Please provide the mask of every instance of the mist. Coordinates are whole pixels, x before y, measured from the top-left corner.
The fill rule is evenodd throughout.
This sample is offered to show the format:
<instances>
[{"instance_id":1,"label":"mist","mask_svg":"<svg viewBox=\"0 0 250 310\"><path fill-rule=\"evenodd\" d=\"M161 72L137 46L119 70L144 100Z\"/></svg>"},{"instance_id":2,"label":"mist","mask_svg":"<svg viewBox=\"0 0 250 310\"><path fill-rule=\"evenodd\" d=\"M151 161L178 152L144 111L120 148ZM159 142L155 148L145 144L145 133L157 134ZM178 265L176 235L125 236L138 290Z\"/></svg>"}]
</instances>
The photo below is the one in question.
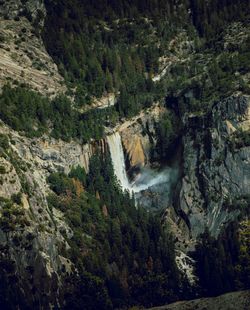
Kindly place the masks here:
<instances>
[{"instance_id":1,"label":"mist","mask_svg":"<svg viewBox=\"0 0 250 310\"><path fill-rule=\"evenodd\" d=\"M121 138L119 132L117 132L107 137L107 141L109 146L110 152L115 174L123 190L135 195L136 202L140 204L149 208L152 206L155 208L160 208L167 205L170 201L174 186L177 182L179 174L178 164L172 167L166 166L160 169L145 168L141 168L139 173L136 175L132 181L128 178L125 165L125 158Z\"/></svg>"},{"instance_id":2,"label":"mist","mask_svg":"<svg viewBox=\"0 0 250 310\"><path fill-rule=\"evenodd\" d=\"M164 169L159 171L157 170L153 170L148 168L144 168L136 177L135 181L131 183L131 190L135 193L137 193L143 191L161 184L166 183L170 186L177 178L178 174L178 170L177 168L165 167Z\"/></svg>"}]
</instances>

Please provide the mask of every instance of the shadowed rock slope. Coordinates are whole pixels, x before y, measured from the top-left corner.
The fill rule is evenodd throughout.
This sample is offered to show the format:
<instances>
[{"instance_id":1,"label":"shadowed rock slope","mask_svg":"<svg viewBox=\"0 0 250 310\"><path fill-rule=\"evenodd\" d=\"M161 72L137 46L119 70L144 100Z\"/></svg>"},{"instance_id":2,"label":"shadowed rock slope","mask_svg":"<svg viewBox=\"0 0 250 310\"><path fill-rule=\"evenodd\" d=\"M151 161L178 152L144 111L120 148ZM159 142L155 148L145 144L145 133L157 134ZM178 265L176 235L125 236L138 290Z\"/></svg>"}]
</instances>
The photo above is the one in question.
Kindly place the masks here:
<instances>
[{"instance_id":1,"label":"shadowed rock slope","mask_svg":"<svg viewBox=\"0 0 250 310\"><path fill-rule=\"evenodd\" d=\"M236 310L234 309L241 310L245 310L249 309L250 299L250 291L235 292L229 293L217 297L211 298L203 298L194 300L177 302L166 306L151 308L151 310L208 310Z\"/></svg>"}]
</instances>

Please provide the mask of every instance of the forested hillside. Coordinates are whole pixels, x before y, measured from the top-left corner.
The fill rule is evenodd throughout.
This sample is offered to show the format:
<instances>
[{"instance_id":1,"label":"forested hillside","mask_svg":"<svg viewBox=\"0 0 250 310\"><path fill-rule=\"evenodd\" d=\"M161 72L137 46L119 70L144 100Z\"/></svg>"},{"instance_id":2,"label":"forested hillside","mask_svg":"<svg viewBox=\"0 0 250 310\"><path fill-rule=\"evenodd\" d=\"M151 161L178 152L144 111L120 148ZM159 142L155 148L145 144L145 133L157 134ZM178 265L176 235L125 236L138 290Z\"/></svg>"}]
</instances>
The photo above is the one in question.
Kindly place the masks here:
<instances>
[{"instance_id":1,"label":"forested hillside","mask_svg":"<svg viewBox=\"0 0 250 310\"><path fill-rule=\"evenodd\" d=\"M0 1L0 309L136 309L159 306L181 300L207 296L216 296L230 291L250 289L249 225L250 147L250 1L230 0L17 0L13 1Z\"/></svg>"},{"instance_id":2,"label":"forested hillside","mask_svg":"<svg viewBox=\"0 0 250 310\"><path fill-rule=\"evenodd\" d=\"M116 114L113 108L105 110L92 110L83 114L72 108L71 101L64 95L59 95L52 100L47 97L33 91L28 88L27 85L20 85L14 88L13 88L8 84L3 87L0 99L0 116L3 121L15 130L19 131L30 137L39 137L44 134L48 134L58 139L62 139L66 141L70 141L70 139L76 139L84 143L88 142L92 138L97 139L97 140L102 138L104 133L104 124L109 124L108 120L112 119L112 114L116 119Z\"/></svg>"},{"instance_id":3,"label":"forested hillside","mask_svg":"<svg viewBox=\"0 0 250 310\"><path fill-rule=\"evenodd\" d=\"M117 108L121 116L130 116L136 114L141 109L150 105L154 101L159 99L164 93L164 87L159 83L152 83L151 77L159 71L159 58L167 53L168 43L181 31L185 30L192 41L196 38L196 30L201 37L204 47L214 45L229 22L242 20L246 23L249 16L249 1L176 1L172 0L166 1L135 1L131 3L127 1L82 1L74 0L72 1L45 1L48 12L43 38L48 50L59 66L61 72L72 87L77 86L75 96L77 104L82 105L90 103L92 96L99 97L108 92L116 92L121 93Z\"/></svg>"},{"instance_id":4,"label":"forested hillside","mask_svg":"<svg viewBox=\"0 0 250 310\"><path fill-rule=\"evenodd\" d=\"M208 230L203 234L201 235L200 240L193 255L196 262L196 271L199 278L199 282L201 290L201 294L207 296L216 296L226 292L249 288L250 286L250 278L249 267L250 259L249 252L250 248L249 235L249 223L247 220L241 224L241 227L237 221L231 223L221 234L218 239L214 239L209 233Z\"/></svg>"},{"instance_id":5,"label":"forested hillside","mask_svg":"<svg viewBox=\"0 0 250 310\"><path fill-rule=\"evenodd\" d=\"M123 194L114 175L110 158L97 155L91 159L88 176L80 166L72 170L68 176L56 173L49 176L48 181L54 193L48 197L49 207L62 210L69 225L73 229L74 236L69 242L71 248L67 255L77 268L80 275L80 280L69 278L70 283L65 293L66 309L96 308L107 309L111 307L117 308L135 304L147 306L166 303L176 300L181 296L188 296L188 287L184 287L184 282L175 262L173 238L166 228L161 226L159 216L155 217L151 212L147 212L142 208L136 209L134 199L127 194Z\"/></svg>"}]
</instances>

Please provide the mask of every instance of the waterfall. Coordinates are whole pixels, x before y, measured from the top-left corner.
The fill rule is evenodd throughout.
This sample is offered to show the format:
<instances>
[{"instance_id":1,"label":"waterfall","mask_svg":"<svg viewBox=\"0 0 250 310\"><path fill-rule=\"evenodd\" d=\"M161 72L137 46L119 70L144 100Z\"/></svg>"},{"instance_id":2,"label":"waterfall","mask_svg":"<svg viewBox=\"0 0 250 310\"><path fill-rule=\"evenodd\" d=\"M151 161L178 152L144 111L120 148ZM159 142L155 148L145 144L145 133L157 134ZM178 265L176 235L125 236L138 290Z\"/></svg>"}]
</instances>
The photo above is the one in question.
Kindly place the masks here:
<instances>
[{"instance_id":1,"label":"waterfall","mask_svg":"<svg viewBox=\"0 0 250 310\"><path fill-rule=\"evenodd\" d=\"M125 159L123 150L121 137L118 131L106 137L109 148L114 171L118 181L120 184L123 191L127 190L130 194L134 193L137 201L139 200L143 191L151 189L151 192L157 193L162 190L162 186L164 186L164 191L168 196L170 195L171 185L175 183L178 177L178 170L175 168L166 167L160 171L157 171L149 168L145 168L141 169L134 181L130 183L126 172Z\"/></svg>"},{"instance_id":2,"label":"waterfall","mask_svg":"<svg viewBox=\"0 0 250 310\"><path fill-rule=\"evenodd\" d=\"M110 152L114 170L114 172L123 190L126 190L131 191L131 186L127 176L125 164L125 159L122 144L121 137L119 133L120 132L115 132L114 134L107 136L107 140L109 147Z\"/></svg>"}]
</instances>

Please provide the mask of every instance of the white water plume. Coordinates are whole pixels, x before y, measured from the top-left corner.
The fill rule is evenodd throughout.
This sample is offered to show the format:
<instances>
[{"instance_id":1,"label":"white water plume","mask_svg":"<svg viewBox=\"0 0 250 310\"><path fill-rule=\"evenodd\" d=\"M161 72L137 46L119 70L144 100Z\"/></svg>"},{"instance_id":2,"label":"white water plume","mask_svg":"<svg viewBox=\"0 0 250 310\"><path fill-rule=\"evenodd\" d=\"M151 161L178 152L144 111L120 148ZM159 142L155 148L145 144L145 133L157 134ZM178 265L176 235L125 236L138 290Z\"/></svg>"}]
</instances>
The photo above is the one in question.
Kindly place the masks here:
<instances>
[{"instance_id":1,"label":"white water plume","mask_svg":"<svg viewBox=\"0 0 250 310\"><path fill-rule=\"evenodd\" d=\"M146 190L150 189L155 188L161 184L167 184L164 185L165 191L169 191L172 183L177 179L178 171L177 169L168 167L160 171L154 170L147 168L143 168L139 174L136 177L134 181L130 183L129 179L127 175L125 163L125 159L120 133L116 132L106 137L108 143L112 161L115 174L123 190L128 190L131 194L133 193L137 194Z\"/></svg>"},{"instance_id":2,"label":"white water plume","mask_svg":"<svg viewBox=\"0 0 250 310\"><path fill-rule=\"evenodd\" d=\"M114 170L114 172L123 190L127 190L131 193L131 186L127 176L125 164L125 159L122 145L121 138L119 132L114 133L114 134L107 136L107 140L109 147L110 152Z\"/></svg>"},{"instance_id":3,"label":"white water plume","mask_svg":"<svg viewBox=\"0 0 250 310\"><path fill-rule=\"evenodd\" d=\"M166 168L160 172L145 168L142 171L138 176L135 181L131 184L133 192L138 193L145 190L149 189L151 187L161 184L165 183L170 182L171 176L170 176L172 169L170 168Z\"/></svg>"}]
</instances>

